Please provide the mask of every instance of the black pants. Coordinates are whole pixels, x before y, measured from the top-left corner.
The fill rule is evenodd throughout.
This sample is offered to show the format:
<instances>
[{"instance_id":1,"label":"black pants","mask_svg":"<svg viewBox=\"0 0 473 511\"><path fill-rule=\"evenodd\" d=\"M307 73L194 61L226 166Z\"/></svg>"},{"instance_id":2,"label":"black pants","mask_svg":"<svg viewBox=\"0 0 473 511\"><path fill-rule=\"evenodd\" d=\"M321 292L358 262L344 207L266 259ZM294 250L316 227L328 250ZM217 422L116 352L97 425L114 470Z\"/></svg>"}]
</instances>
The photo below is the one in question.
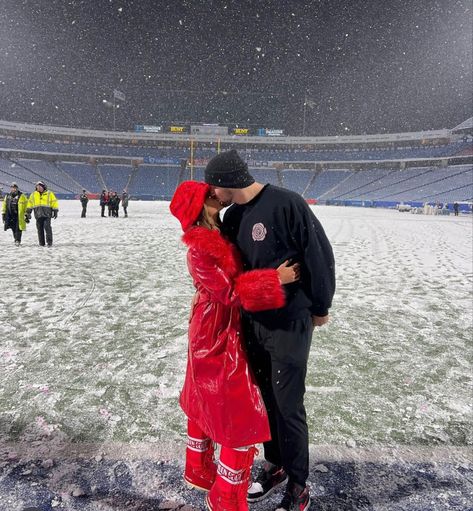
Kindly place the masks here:
<instances>
[{"instance_id":1,"label":"black pants","mask_svg":"<svg viewBox=\"0 0 473 511\"><path fill-rule=\"evenodd\" d=\"M36 219L36 224L38 235L39 245L45 246L45 234L46 236L46 242L48 246L51 246L53 242L53 237L51 225L51 218L43 217Z\"/></svg>"},{"instance_id":2,"label":"black pants","mask_svg":"<svg viewBox=\"0 0 473 511\"><path fill-rule=\"evenodd\" d=\"M101 217L105 217L105 204L103 205L101 205Z\"/></svg>"},{"instance_id":3,"label":"black pants","mask_svg":"<svg viewBox=\"0 0 473 511\"><path fill-rule=\"evenodd\" d=\"M85 218L86 216L87 209L87 205L82 205L82 209L81 218Z\"/></svg>"},{"instance_id":4,"label":"black pants","mask_svg":"<svg viewBox=\"0 0 473 511\"><path fill-rule=\"evenodd\" d=\"M17 218L13 218L15 219L10 219L9 226L9 227L12 231L13 237L14 237L14 241L17 242L21 243L22 233L22 232L19 227L19 223Z\"/></svg>"},{"instance_id":5,"label":"black pants","mask_svg":"<svg viewBox=\"0 0 473 511\"><path fill-rule=\"evenodd\" d=\"M264 444L264 454L266 460L278 466L283 466L291 481L304 486L308 477L309 456L308 447L308 430L304 405L305 383L307 364L313 330L312 322L310 316L288 322L284 327L270 329L247 316L243 315L243 328L249 361L267 409L270 425L272 440Z\"/></svg>"},{"instance_id":6,"label":"black pants","mask_svg":"<svg viewBox=\"0 0 473 511\"><path fill-rule=\"evenodd\" d=\"M124 216L127 217L128 216L127 213L127 207L123 207L124 212Z\"/></svg>"}]
</instances>

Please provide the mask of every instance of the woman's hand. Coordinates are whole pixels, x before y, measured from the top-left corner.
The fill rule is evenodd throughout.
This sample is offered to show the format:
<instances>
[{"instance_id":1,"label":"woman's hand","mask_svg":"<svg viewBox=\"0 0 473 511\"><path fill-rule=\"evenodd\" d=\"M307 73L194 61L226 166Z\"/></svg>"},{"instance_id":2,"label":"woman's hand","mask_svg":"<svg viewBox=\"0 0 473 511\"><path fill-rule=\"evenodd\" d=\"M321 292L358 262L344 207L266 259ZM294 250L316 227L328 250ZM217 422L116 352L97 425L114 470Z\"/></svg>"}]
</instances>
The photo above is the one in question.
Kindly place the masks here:
<instances>
[{"instance_id":1,"label":"woman's hand","mask_svg":"<svg viewBox=\"0 0 473 511\"><path fill-rule=\"evenodd\" d=\"M280 280L283 285L292 283L298 281L300 278L300 265L301 264L297 263L290 265L288 259L277 268L278 275Z\"/></svg>"}]
</instances>

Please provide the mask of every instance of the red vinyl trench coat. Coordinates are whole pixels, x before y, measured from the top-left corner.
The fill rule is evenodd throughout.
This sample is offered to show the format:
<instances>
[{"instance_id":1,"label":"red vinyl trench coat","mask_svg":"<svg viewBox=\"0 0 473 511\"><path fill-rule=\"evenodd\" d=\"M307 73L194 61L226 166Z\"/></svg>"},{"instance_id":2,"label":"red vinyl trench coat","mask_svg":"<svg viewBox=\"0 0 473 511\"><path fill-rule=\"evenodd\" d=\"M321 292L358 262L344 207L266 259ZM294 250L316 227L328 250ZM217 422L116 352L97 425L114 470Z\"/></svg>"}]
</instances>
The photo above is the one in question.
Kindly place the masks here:
<instances>
[{"instance_id":1,"label":"red vinyl trench coat","mask_svg":"<svg viewBox=\"0 0 473 511\"><path fill-rule=\"evenodd\" d=\"M270 431L265 407L260 392L251 375L242 343L240 308L255 311L282 307L285 302L285 295L276 270L272 269L254 270L242 273L242 267L236 248L224 239L218 231L196 226L187 230L182 239L189 249L187 256L188 267L196 288L189 325L189 341L187 371L180 399L181 406L188 418L195 422L212 440L224 446L236 448L270 440Z\"/></svg>"}]
</instances>

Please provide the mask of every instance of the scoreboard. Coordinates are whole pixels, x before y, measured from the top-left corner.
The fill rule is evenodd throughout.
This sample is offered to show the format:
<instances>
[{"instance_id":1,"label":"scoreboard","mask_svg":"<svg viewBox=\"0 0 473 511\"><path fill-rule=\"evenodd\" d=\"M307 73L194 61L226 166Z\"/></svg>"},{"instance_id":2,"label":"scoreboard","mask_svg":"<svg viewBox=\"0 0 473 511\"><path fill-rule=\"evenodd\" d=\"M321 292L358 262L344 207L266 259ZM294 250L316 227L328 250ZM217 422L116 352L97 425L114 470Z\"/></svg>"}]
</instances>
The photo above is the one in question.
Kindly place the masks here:
<instances>
[{"instance_id":1,"label":"scoreboard","mask_svg":"<svg viewBox=\"0 0 473 511\"><path fill-rule=\"evenodd\" d=\"M220 136L224 136L228 135L228 126L221 126L217 124L204 124L194 125L194 124L190 126L190 133L197 135Z\"/></svg>"}]
</instances>

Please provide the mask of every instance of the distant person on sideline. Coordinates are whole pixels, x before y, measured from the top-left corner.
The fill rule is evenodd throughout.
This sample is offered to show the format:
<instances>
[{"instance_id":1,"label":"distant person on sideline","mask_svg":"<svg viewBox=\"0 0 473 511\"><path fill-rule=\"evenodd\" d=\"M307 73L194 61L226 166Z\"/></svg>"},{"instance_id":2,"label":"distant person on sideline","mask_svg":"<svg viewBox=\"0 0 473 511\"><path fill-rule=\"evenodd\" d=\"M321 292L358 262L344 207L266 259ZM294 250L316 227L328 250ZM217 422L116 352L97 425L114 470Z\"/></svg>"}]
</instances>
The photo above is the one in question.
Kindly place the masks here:
<instances>
[{"instance_id":1,"label":"distant person on sideline","mask_svg":"<svg viewBox=\"0 0 473 511\"><path fill-rule=\"evenodd\" d=\"M51 218L57 219L59 207L57 199L52 191L48 190L46 184L42 181L38 181L35 186L35 191L29 196L25 218L28 223L31 218L31 214L34 209L39 245L51 247L53 243L53 236L51 224Z\"/></svg>"},{"instance_id":2,"label":"distant person on sideline","mask_svg":"<svg viewBox=\"0 0 473 511\"><path fill-rule=\"evenodd\" d=\"M191 309L187 370L180 398L180 404L188 419L187 431L188 435L184 478L189 485L208 492L206 503L211 511L248 511L247 493L251 467L256 450L253 444L269 440L270 434L267 416L260 392L250 373L241 338L240 308L254 312L269 309L279 309L285 304L285 291L282 285L291 283L299 278L299 265L289 266L286 260L276 269L261 269L243 273L238 252L220 233L219 211L224 207L211 192L209 184L186 180L177 187L170 205L171 212L180 222L184 233L182 240L188 246L187 263L196 290ZM218 466L213 462L214 450L213 441L222 444Z\"/></svg>"},{"instance_id":3,"label":"distant person on sideline","mask_svg":"<svg viewBox=\"0 0 473 511\"><path fill-rule=\"evenodd\" d=\"M218 199L226 205L234 204L224 213L222 233L240 249L245 271L276 267L283 259L300 263L301 280L287 287L287 305L282 309L257 312L246 310L242 311L243 331L250 365L262 392L271 427L271 440L264 442L265 465L248 491L248 502L261 501L287 481L286 490L277 511L306 511L310 505L309 489L306 484L309 467L309 442L304 399L308 359L314 327L328 323L328 314L335 288L335 266L332 248L321 225L304 199L297 193L268 184L257 183L248 171L248 167L234 149L217 155L210 160L205 170L205 179Z\"/></svg>"},{"instance_id":4,"label":"distant person on sideline","mask_svg":"<svg viewBox=\"0 0 473 511\"><path fill-rule=\"evenodd\" d=\"M114 206L114 193L116 192L110 191L108 193L108 200L107 204L108 210L108 215L109 217L113 216Z\"/></svg>"},{"instance_id":5,"label":"distant person on sideline","mask_svg":"<svg viewBox=\"0 0 473 511\"><path fill-rule=\"evenodd\" d=\"M100 196L99 204L100 202L101 212L101 217L105 217L105 209L108 204L109 200L109 195L108 193L104 188Z\"/></svg>"},{"instance_id":6,"label":"distant person on sideline","mask_svg":"<svg viewBox=\"0 0 473 511\"><path fill-rule=\"evenodd\" d=\"M13 182L10 187L10 192L4 198L2 206L2 218L4 225L4 231L11 229L13 236L15 245L20 246L22 238L22 233L26 228L26 221L25 217L27 204L28 201L26 197L19 189L17 183Z\"/></svg>"},{"instance_id":7,"label":"distant person on sideline","mask_svg":"<svg viewBox=\"0 0 473 511\"><path fill-rule=\"evenodd\" d=\"M123 190L121 198L122 207L124 212L124 216L125 218L128 217L127 209L128 207L129 200L129 196L126 190Z\"/></svg>"},{"instance_id":8,"label":"distant person on sideline","mask_svg":"<svg viewBox=\"0 0 473 511\"><path fill-rule=\"evenodd\" d=\"M113 217L119 217L119 210L120 198L117 193L116 191L113 191L110 196L109 199L109 212L111 211L112 218Z\"/></svg>"},{"instance_id":9,"label":"distant person on sideline","mask_svg":"<svg viewBox=\"0 0 473 511\"><path fill-rule=\"evenodd\" d=\"M85 188L84 190L83 188L82 193L80 196L80 200L82 207L81 219L82 218L86 218L87 208L87 207L89 200L88 194L87 194Z\"/></svg>"}]
</instances>

